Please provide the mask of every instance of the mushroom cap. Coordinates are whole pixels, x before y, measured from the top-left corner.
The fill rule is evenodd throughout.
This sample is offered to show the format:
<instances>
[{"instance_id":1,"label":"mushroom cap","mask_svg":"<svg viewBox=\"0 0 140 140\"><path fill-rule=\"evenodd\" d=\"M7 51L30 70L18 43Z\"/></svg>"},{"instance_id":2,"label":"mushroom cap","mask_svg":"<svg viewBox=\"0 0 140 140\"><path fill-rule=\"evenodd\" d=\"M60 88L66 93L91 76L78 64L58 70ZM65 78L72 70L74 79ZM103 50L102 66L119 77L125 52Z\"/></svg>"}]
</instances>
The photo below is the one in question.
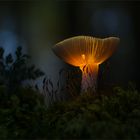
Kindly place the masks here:
<instances>
[{"instance_id":1,"label":"mushroom cap","mask_svg":"<svg viewBox=\"0 0 140 140\"><path fill-rule=\"evenodd\" d=\"M53 48L54 53L64 61L69 64L73 65L74 66L80 66L92 63L96 63L99 64L103 62L113 54L113 53L116 49L120 39L116 37L110 37L102 39L89 36L77 36L75 37L69 38L62 41L56 44Z\"/></svg>"}]
</instances>

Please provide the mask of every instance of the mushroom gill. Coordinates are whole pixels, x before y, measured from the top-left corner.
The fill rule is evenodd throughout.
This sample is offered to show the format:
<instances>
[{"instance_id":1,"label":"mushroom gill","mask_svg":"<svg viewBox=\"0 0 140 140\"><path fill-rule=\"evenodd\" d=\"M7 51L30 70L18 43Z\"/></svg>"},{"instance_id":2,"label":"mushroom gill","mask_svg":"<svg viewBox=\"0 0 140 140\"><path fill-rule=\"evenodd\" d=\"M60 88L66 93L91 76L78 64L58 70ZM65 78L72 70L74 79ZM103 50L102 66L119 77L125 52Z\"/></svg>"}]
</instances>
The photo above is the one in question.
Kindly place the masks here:
<instances>
[{"instance_id":1,"label":"mushroom gill","mask_svg":"<svg viewBox=\"0 0 140 140\"><path fill-rule=\"evenodd\" d=\"M96 90L96 84L98 73L99 64L100 64L110 57L116 49L119 42L119 38L115 37L109 37L104 39L96 38L88 36L75 36L77 37L73 37L60 42L56 44L53 48L54 53L64 61L69 64L74 65L72 66L77 66L81 69L82 73L82 80L81 87L82 91L87 91L88 88L93 89L94 93Z\"/></svg>"}]
</instances>

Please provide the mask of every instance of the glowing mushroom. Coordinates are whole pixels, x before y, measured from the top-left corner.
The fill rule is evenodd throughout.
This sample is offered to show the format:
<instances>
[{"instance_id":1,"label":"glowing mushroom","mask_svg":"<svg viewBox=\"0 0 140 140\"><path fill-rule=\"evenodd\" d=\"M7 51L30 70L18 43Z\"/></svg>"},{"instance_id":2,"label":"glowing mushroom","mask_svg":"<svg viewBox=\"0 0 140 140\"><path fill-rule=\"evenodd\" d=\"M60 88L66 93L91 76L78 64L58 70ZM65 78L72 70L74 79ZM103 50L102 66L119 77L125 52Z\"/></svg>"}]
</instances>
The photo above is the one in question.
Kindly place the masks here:
<instances>
[{"instance_id":1,"label":"glowing mushroom","mask_svg":"<svg viewBox=\"0 0 140 140\"><path fill-rule=\"evenodd\" d=\"M87 91L88 88L93 89L93 91L96 91L96 84L98 72L99 65L112 55L113 53L116 49L117 45L119 42L119 38L115 37L109 37L104 39L96 38L88 36L75 36L77 37L73 37L60 42L56 44L53 48L54 53L64 61L67 63L80 68L82 72L82 80L81 87L82 91Z\"/></svg>"}]
</instances>

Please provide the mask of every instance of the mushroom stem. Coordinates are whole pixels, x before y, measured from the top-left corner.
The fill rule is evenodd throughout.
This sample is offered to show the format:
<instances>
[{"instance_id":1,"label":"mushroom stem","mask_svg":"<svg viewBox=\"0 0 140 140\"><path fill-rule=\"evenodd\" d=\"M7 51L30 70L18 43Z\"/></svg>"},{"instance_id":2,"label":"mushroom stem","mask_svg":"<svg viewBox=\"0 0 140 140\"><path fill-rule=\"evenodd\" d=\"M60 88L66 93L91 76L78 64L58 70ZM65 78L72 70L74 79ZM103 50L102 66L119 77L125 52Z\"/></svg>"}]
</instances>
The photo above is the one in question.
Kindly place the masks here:
<instances>
[{"instance_id":1,"label":"mushroom stem","mask_svg":"<svg viewBox=\"0 0 140 140\"><path fill-rule=\"evenodd\" d=\"M89 88L94 94L96 91L97 85L97 81L98 71L99 65L97 64L88 64L86 65L80 67L80 68L82 72L82 78L81 89L81 93L86 92L87 92Z\"/></svg>"}]
</instances>

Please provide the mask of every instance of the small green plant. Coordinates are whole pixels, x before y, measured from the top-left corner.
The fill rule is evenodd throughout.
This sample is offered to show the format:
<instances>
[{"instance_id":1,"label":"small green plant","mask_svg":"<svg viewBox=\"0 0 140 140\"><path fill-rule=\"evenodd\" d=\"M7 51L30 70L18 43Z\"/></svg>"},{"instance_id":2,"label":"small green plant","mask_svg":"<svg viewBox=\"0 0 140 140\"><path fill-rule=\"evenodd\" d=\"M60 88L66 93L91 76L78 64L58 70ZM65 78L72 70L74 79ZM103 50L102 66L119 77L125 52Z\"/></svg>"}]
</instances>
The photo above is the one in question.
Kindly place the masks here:
<instances>
[{"instance_id":1,"label":"small green plant","mask_svg":"<svg viewBox=\"0 0 140 140\"><path fill-rule=\"evenodd\" d=\"M12 54L8 54L5 58L4 55L4 49L2 48L0 48L0 85L3 85L7 87L9 93L13 92L17 87L21 86L23 81L28 80L34 80L39 77L44 75L44 74L41 70L36 68L35 65L30 65L29 66L28 61L30 57L26 54L22 54L22 48L20 47L18 47L15 53L16 57L14 61Z\"/></svg>"}]
</instances>

